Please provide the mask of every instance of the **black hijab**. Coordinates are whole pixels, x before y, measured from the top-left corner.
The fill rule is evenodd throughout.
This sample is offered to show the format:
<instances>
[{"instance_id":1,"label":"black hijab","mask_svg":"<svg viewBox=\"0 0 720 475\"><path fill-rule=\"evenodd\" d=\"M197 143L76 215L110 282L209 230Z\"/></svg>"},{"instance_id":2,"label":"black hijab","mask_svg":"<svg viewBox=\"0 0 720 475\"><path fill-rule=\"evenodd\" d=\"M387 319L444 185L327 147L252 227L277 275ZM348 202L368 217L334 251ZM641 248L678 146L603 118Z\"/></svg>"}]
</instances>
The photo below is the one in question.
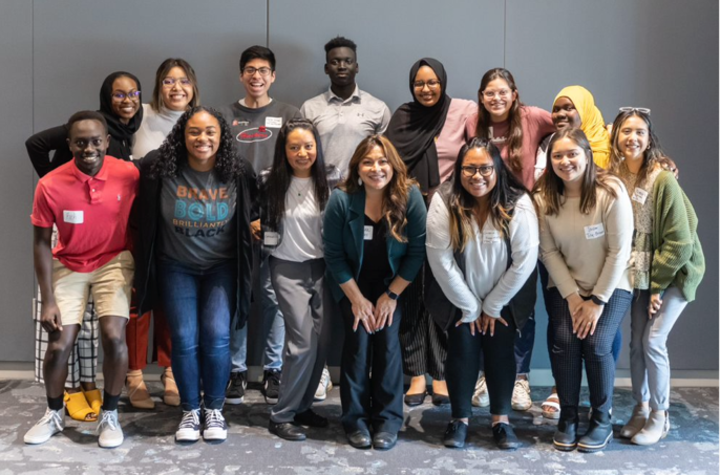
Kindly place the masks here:
<instances>
[{"instance_id":1,"label":"black hijab","mask_svg":"<svg viewBox=\"0 0 720 475\"><path fill-rule=\"evenodd\" d=\"M386 134L396 148L408 168L408 173L416 179L424 193L440 184L437 150L435 144L435 139L440 133L444 125L451 100L447 93L447 76L442 63L432 58L422 58L411 67L409 78L409 85L413 100L400 106L392 117ZM442 94L438 102L431 107L427 107L418 102L415 96L413 84L418 71L423 66L428 66L434 71L440 82L442 89Z\"/></svg>"},{"instance_id":2,"label":"black hijab","mask_svg":"<svg viewBox=\"0 0 720 475\"><path fill-rule=\"evenodd\" d=\"M113 110L112 105L112 94L114 81L119 77L127 77L133 80L137 85L137 90L142 91L140 82L133 74L122 71L118 71L107 76L102 85L100 93L100 112L106 119L111 140L107 154L123 160L131 160L132 139L133 135L139 128L142 122L143 114L142 99L140 95L139 99L140 107L136 113L127 124L122 123Z\"/></svg>"}]
</instances>

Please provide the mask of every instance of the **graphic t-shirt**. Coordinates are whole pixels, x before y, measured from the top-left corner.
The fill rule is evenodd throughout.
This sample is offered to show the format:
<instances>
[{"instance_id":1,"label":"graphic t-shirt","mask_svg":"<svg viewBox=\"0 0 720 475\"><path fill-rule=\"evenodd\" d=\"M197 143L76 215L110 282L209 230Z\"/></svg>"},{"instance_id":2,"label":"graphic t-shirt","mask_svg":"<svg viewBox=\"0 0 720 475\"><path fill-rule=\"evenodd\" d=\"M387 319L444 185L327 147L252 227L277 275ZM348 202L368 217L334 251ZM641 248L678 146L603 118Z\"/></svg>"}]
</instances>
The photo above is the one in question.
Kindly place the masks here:
<instances>
[{"instance_id":1,"label":"graphic t-shirt","mask_svg":"<svg viewBox=\"0 0 720 475\"><path fill-rule=\"evenodd\" d=\"M195 171L187 165L182 165L176 178L163 178L161 197L161 213L159 257L163 259L176 261L202 269L208 269L228 259L236 258L237 250L237 229L235 221L237 198L236 182L222 183L214 170L203 172Z\"/></svg>"}]
</instances>

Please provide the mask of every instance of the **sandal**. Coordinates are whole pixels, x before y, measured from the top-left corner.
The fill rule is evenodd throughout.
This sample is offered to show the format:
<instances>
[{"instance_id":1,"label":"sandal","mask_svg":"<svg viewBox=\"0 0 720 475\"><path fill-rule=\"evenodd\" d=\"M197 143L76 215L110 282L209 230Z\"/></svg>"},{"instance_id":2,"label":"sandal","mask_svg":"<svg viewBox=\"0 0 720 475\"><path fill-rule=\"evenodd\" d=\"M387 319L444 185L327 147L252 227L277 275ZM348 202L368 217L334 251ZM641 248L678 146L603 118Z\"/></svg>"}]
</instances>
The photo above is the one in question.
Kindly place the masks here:
<instances>
[{"instance_id":1,"label":"sandal","mask_svg":"<svg viewBox=\"0 0 720 475\"><path fill-rule=\"evenodd\" d=\"M542 412L543 417L550 419L555 420L559 419L560 415L560 403L556 388L554 386L551 393L545 401L541 404Z\"/></svg>"},{"instance_id":2,"label":"sandal","mask_svg":"<svg viewBox=\"0 0 720 475\"><path fill-rule=\"evenodd\" d=\"M94 390L85 391L83 390L84 395L87 402L96 414L99 414L103 403L102 398L102 392L98 389L92 389Z\"/></svg>"},{"instance_id":3,"label":"sandal","mask_svg":"<svg viewBox=\"0 0 720 475\"><path fill-rule=\"evenodd\" d=\"M161 380L164 386L164 395L163 400L166 405L175 407L180 405L180 399L179 392L171 367L167 367L164 371L161 376Z\"/></svg>"},{"instance_id":4,"label":"sandal","mask_svg":"<svg viewBox=\"0 0 720 475\"><path fill-rule=\"evenodd\" d=\"M89 405L82 392L72 393L65 392L64 397L66 412L72 419L83 422L93 422L97 421L97 414Z\"/></svg>"}]
</instances>

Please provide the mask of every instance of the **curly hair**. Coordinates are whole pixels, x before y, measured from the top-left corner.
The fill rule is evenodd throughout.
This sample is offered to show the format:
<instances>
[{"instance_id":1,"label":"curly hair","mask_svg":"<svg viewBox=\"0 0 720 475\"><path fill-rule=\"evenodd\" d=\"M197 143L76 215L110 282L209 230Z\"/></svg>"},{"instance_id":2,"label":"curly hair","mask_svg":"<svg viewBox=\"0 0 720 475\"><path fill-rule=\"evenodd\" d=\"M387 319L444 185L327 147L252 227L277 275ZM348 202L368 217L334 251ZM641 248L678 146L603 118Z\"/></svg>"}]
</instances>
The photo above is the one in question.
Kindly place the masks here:
<instances>
[{"instance_id":1,"label":"curly hair","mask_svg":"<svg viewBox=\"0 0 720 475\"><path fill-rule=\"evenodd\" d=\"M399 242L406 243L408 238L403 235L407 222L406 214L411 186L417 186L417 182L408 176L406 167L392 143L384 135L370 135L361 141L354 153L349 164L349 172L347 180L339 187L348 194L357 193L362 189L358 168L363 158L371 152L374 147L379 147L383 152L393 170L393 176L389 184L385 187L382 207L382 214L386 222L391 235Z\"/></svg>"},{"instance_id":2,"label":"curly hair","mask_svg":"<svg viewBox=\"0 0 720 475\"><path fill-rule=\"evenodd\" d=\"M179 164L187 161L188 154L185 137L185 129L190 118L201 112L206 112L213 116L219 123L221 131L219 146L216 155L214 169L222 181L226 183L245 173L244 166L234 150L234 143L230 128L225 120L217 110L204 106L197 106L185 112L179 119L160 147L158 160L152 164L149 175L153 179L177 176Z\"/></svg>"}]
</instances>

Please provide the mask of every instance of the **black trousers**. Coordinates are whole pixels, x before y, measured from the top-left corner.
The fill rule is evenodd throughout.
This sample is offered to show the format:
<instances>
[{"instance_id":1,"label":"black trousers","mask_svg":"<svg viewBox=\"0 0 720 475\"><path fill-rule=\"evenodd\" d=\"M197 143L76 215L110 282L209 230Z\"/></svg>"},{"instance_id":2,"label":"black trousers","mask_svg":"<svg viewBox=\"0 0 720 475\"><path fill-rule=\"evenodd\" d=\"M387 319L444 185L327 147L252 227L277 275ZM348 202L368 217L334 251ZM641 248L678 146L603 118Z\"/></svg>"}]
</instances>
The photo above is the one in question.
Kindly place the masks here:
<instances>
[{"instance_id":1,"label":"black trousers","mask_svg":"<svg viewBox=\"0 0 720 475\"><path fill-rule=\"evenodd\" d=\"M339 302L344 323L345 335L341 363L341 384L340 388L342 411L341 421L346 434L359 430L370 430L397 433L403 425L403 389L402 358L398 334L401 322L401 305L396 306L392 324L373 334L368 334L360 322L356 331L352 329L354 321L351 304L346 297ZM375 292L363 292L364 296L374 304L385 289L382 280Z\"/></svg>"},{"instance_id":2,"label":"black trousers","mask_svg":"<svg viewBox=\"0 0 720 475\"><path fill-rule=\"evenodd\" d=\"M425 307L423 301L424 274L428 267L426 263L415 279L403 293L400 303L403 307L403 321L400 327L400 340L402 348L403 366L404 373L412 377L428 374L435 380L445 380L445 361L447 357L447 334L435 324Z\"/></svg>"},{"instance_id":3,"label":"black trousers","mask_svg":"<svg viewBox=\"0 0 720 475\"><path fill-rule=\"evenodd\" d=\"M453 323L448 331L448 354L446 370L447 382L453 418L469 418L472 414L471 400L481 363L484 359L485 375L490 401L490 411L492 415L507 415L511 410L511 400L516 374L514 348L517 328L513 320L504 310L501 315L508 323L508 328L496 321L493 337L488 331L485 336L478 333L471 335L469 324L463 324L457 327Z\"/></svg>"},{"instance_id":4,"label":"black trousers","mask_svg":"<svg viewBox=\"0 0 720 475\"><path fill-rule=\"evenodd\" d=\"M572 418L577 412L582 376L583 359L585 363L590 394L590 400L593 410L608 413L612 407L612 399L615 375L615 363L612 352L613 342L624 317L631 303L632 293L616 288L599 319L594 335L581 340L572 332L572 321L568 305L555 287L547 291L549 316L554 336L550 357L561 406L561 418Z\"/></svg>"}]
</instances>

